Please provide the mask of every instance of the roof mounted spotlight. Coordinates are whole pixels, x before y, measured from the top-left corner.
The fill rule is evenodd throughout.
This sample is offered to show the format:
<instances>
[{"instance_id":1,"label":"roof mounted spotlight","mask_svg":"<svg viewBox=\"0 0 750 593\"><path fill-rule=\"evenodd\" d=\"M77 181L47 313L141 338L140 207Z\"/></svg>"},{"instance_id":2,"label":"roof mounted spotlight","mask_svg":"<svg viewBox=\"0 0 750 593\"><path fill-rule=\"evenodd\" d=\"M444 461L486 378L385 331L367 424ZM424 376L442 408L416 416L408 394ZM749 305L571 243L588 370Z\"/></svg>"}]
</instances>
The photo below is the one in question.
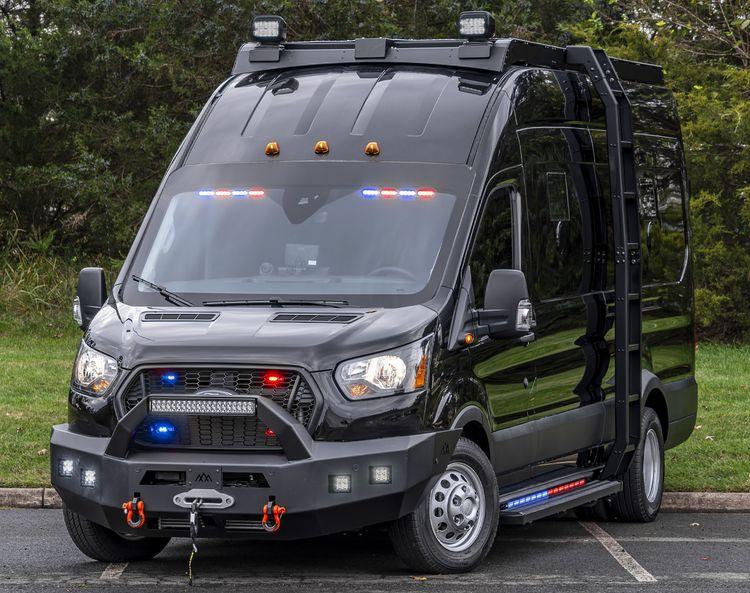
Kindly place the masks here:
<instances>
[{"instance_id":1,"label":"roof mounted spotlight","mask_svg":"<svg viewBox=\"0 0 750 593\"><path fill-rule=\"evenodd\" d=\"M274 15L259 15L252 18L251 36L253 40L262 43L283 43L286 39L286 23L282 17Z\"/></svg>"},{"instance_id":2,"label":"roof mounted spotlight","mask_svg":"<svg viewBox=\"0 0 750 593\"><path fill-rule=\"evenodd\" d=\"M486 11L467 11L461 13L459 17L459 33L461 37L471 41L478 41L490 39L494 35L495 29L495 23L494 19L490 13Z\"/></svg>"}]
</instances>

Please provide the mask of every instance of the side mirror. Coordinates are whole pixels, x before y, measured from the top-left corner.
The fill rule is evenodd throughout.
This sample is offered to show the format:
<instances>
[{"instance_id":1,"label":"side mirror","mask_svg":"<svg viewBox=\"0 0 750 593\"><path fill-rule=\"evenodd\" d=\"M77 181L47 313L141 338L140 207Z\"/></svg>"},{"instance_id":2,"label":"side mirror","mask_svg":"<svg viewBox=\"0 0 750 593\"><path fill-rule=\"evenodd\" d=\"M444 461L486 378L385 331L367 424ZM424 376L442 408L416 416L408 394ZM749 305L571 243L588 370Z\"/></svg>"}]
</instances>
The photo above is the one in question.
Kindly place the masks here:
<instances>
[{"instance_id":1,"label":"side mirror","mask_svg":"<svg viewBox=\"0 0 750 593\"><path fill-rule=\"evenodd\" d=\"M81 270L79 274L77 288L77 295L74 300L73 307L73 313L74 319L84 332L88 327L92 320L107 300L106 278L102 268L89 267Z\"/></svg>"},{"instance_id":2,"label":"side mirror","mask_svg":"<svg viewBox=\"0 0 750 593\"><path fill-rule=\"evenodd\" d=\"M525 334L529 334L536 325L524 273L518 270L500 269L491 272L486 286L484 300L484 308L477 311L479 327L482 332L494 338L510 338Z\"/></svg>"}]
</instances>

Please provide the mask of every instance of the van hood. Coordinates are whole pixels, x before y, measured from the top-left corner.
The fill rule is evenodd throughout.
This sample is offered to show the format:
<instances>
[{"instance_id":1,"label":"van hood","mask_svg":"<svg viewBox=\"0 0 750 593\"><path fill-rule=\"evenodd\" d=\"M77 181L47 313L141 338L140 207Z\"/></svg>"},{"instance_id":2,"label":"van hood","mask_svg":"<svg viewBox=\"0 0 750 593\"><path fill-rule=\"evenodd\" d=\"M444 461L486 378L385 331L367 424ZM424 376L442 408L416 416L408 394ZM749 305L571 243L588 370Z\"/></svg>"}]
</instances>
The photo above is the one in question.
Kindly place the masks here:
<instances>
[{"instance_id":1,"label":"van hood","mask_svg":"<svg viewBox=\"0 0 750 593\"><path fill-rule=\"evenodd\" d=\"M397 347L417 340L434 331L437 316L434 310L422 305L390 309L323 308L314 307L290 308L233 307L229 308L137 307L119 303L103 307L92 322L86 335L87 344L119 360L122 367L128 369L141 365L173 365L219 363L302 367L310 372L332 370L341 361ZM208 320L187 319L197 314L214 316Z\"/></svg>"}]
</instances>

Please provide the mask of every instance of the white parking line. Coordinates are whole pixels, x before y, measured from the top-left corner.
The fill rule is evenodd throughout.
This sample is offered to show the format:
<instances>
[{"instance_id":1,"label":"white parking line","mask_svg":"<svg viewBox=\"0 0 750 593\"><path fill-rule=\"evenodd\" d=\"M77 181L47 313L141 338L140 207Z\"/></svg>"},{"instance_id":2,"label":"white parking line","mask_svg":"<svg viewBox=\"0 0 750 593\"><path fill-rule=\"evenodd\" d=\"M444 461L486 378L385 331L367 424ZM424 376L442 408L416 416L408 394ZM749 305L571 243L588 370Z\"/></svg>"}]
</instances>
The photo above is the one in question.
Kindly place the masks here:
<instances>
[{"instance_id":1,"label":"white parking line","mask_svg":"<svg viewBox=\"0 0 750 593\"><path fill-rule=\"evenodd\" d=\"M704 537L679 537L657 536L618 536L617 541L620 542L643 543L702 543L709 544L713 543L726 544L750 544L750 538L712 537L708 536ZM597 543L597 540L587 536L577 536L541 537L529 536L525 537L517 536L508 536L504 534L498 537L497 543L525 543L534 544L538 543L557 544L574 544Z\"/></svg>"},{"instance_id":2,"label":"white parking line","mask_svg":"<svg viewBox=\"0 0 750 593\"><path fill-rule=\"evenodd\" d=\"M101 580L115 580L119 579L128 566L129 563L125 562L126 563L112 563L107 566L102 573L100 577Z\"/></svg>"},{"instance_id":3,"label":"white parking line","mask_svg":"<svg viewBox=\"0 0 750 593\"><path fill-rule=\"evenodd\" d=\"M612 556L615 560L639 582L656 582L656 578L639 564L614 538L597 524L593 522L585 522L581 521L580 523Z\"/></svg>"}]
</instances>

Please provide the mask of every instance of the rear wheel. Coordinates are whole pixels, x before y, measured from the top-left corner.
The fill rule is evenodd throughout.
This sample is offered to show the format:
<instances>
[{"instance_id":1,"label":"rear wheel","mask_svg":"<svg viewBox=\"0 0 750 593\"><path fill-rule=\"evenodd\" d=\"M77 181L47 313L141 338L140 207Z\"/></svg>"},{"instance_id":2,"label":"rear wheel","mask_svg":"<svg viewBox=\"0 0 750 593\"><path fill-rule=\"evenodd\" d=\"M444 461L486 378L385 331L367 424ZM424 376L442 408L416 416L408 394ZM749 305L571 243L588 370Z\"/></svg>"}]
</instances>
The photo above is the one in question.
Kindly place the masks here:
<instances>
[{"instance_id":1,"label":"rear wheel","mask_svg":"<svg viewBox=\"0 0 750 593\"><path fill-rule=\"evenodd\" d=\"M63 512L66 526L71 538L80 551L92 559L104 562L129 562L143 560L150 560L163 550L171 539L167 537L124 537L109 529L92 522L65 507Z\"/></svg>"},{"instance_id":2,"label":"rear wheel","mask_svg":"<svg viewBox=\"0 0 750 593\"><path fill-rule=\"evenodd\" d=\"M641 439L629 468L622 478L624 489L613 498L611 512L617 519L633 522L649 522L654 520L658 514L662 499L664 476L664 441L662 428L658 417L653 409L647 407L642 410L641 421Z\"/></svg>"},{"instance_id":3,"label":"rear wheel","mask_svg":"<svg viewBox=\"0 0 750 593\"><path fill-rule=\"evenodd\" d=\"M426 573L454 573L470 571L482 561L489 551L494 541L499 518L497 481L491 464L479 446L465 438L460 438L451 460L442 476L413 512L392 523L390 527L390 537L396 553L410 568Z\"/></svg>"}]
</instances>

